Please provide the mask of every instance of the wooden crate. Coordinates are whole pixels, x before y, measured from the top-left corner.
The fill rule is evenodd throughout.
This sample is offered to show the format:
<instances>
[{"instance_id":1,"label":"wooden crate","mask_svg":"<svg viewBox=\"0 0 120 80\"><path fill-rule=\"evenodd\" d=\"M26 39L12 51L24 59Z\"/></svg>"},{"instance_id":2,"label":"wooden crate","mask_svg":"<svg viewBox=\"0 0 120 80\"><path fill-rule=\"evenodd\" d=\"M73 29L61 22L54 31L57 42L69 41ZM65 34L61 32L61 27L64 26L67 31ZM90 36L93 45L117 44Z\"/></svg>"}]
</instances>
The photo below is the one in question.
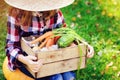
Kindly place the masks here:
<instances>
[{"instance_id":1,"label":"wooden crate","mask_svg":"<svg viewBox=\"0 0 120 80\"><path fill-rule=\"evenodd\" d=\"M78 46L73 47L61 48L57 50L51 51L40 52L36 53L37 55L38 53L38 59L45 59L43 66L42 66L37 75L38 79L39 78L52 75L59 73L67 72L68 71L77 70L79 65L80 69L85 68L86 64L86 60L87 46L82 43L80 44L82 51L82 53L80 53L80 48L79 50ZM22 38L21 41L21 46L23 50L24 51L29 55L34 55L35 57L35 54L32 50L25 42ZM35 75L35 73L34 73L28 69L31 73L34 77Z\"/></svg>"}]
</instances>

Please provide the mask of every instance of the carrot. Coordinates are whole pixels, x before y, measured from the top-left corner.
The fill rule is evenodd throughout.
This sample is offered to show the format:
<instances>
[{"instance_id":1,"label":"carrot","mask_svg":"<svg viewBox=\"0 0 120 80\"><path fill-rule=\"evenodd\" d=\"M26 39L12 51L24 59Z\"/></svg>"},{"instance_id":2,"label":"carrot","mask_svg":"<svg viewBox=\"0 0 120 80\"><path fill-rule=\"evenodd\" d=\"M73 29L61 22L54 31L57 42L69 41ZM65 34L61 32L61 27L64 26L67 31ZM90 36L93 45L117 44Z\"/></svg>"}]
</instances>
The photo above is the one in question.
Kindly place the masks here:
<instances>
[{"instance_id":1,"label":"carrot","mask_svg":"<svg viewBox=\"0 0 120 80\"><path fill-rule=\"evenodd\" d=\"M47 32L41 36L34 40L29 43L33 44L37 42L41 41L46 38L53 35L53 33L54 32L50 31L48 32Z\"/></svg>"},{"instance_id":2,"label":"carrot","mask_svg":"<svg viewBox=\"0 0 120 80\"><path fill-rule=\"evenodd\" d=\"M51 38L47 41L46 46L48 48L53 45L54 45L54 38Z\"/></svg>"},{"instance_id":3,"label":"carrot","mask_svg":"<svg viewBox=\"0 0 120 80\"><path fill-rule=\"evenodd\" d=\"M38 48L40 49L41 48L45 46L47 42L50 38L51 37L47 37L39 46Z\"/></svg>"},{"instance_id":4,"label":"carrot","mask_svg":"<svg viewBox=\"0 0 120 80\"><path fill-rule=\"evenodd\" d=\"M61 36L57 36L55 37L54 38L54 44L58 43L57 42L60 37Z\"/></svg>"}]
</instances>

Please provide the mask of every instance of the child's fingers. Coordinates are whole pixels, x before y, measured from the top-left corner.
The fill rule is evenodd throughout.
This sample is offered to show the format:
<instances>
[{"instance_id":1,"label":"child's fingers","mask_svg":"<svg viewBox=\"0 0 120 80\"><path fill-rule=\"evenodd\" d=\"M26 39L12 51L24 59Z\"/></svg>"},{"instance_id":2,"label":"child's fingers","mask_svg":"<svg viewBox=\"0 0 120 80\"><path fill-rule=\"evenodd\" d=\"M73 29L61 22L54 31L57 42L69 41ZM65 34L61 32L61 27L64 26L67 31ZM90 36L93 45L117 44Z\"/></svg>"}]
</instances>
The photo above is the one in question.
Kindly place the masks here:
<instances>
[{"instance_id":1,"label":"child's fingers","mask_svg":"<svg viewBox=\"0 0 120 80\"><path fill-rule=\"evenodd\" d=\"M29 54L28 59L33 60L37 60L37 57L30 55Z\"/></svg>"},{"instance_id":2,"label":"child's fingers","mask_svg":"<svg viewBox=\"0 0 120 80\"><path fill-rule=\"evenodd\" d=\"M87 57L90 58L94 56L94 48L92 46L88 45L88 50Z\"/></svg>"}]
</instances>

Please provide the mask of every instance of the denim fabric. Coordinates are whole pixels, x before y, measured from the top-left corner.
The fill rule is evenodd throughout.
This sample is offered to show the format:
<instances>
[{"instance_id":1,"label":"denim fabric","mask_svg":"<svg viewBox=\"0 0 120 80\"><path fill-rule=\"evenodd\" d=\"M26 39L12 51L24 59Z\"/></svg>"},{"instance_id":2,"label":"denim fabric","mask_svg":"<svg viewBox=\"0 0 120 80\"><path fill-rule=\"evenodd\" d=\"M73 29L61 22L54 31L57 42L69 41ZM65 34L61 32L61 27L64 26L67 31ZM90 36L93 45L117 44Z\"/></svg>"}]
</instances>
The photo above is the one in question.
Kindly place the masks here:
<instances>
[{"instance_id":1,"label":"denim fabric","mask_svg":"<svg viewBox=\"0 0 120 80\"><path fill-rule=\"evenodd\" d=\"M63 80L62 74L57 74L55 75L51 76L50 75L49 80Z\"/></svg>"},{"instance_id":2,"label":"denim fabric","mask_svg":"<svg viewBox=\"0 0 120 80\"><path fill-rule=\"evenodd\" d=\"M71 80L75 79L75 73L73 72L65 72L63 73L62 74L63 80Z\"/></svg>"},{"instance_id":3,"label":"denim fabric","mask_svg":"<svg viewBox=\"0 0 120 80\"><path fill-rule=\"evenodd\" d=\"M73 72L65 72L61 74L55 74L57 75L50 76L49 80L71 80L75 79L75 73Z\"/></svg>"}]
</instances>

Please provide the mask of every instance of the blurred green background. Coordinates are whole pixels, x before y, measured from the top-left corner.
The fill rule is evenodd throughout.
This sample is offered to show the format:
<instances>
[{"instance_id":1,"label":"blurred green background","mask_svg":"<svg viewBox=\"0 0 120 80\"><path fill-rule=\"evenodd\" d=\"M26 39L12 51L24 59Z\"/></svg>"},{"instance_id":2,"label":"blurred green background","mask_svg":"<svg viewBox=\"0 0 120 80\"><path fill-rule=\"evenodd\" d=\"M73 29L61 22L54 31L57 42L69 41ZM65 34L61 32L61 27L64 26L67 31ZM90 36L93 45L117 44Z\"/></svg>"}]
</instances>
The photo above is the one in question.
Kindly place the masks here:
<instances>
[{"instance_id":1,"label":"blurred green background","mask_svg":"<svg viewBox=\"0 0 120 80\"><path fill-rule=\"evenodd\" d=\"M67 23L68 27L72 28L90 44L94 47L95 51L95 53L94 57L87 60L87 64L85 69L80 70L78 75L77 76L77 80L120 80L120 0L75 0L75 2L71 5L67 7L61 9L64 15L66 23ZM7 9L8 6L2 1L0 3L0 45L0 80L4 80L4 77L2 71L2 64L5 57L4 47L5 47L6 28Z\"/></svg>"}]
</instances>

